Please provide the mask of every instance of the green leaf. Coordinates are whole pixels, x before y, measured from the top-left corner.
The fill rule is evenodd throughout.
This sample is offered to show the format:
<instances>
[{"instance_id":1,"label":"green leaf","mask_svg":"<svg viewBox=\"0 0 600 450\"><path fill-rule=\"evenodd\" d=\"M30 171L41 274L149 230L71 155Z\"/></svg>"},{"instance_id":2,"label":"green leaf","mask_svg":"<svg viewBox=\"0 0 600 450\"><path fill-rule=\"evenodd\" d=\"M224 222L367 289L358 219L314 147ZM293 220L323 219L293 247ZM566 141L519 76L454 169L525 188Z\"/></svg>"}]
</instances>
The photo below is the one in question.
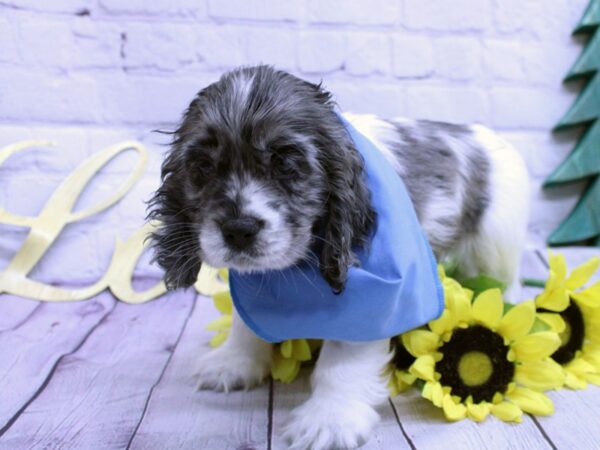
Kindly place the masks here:
<instances>
[{"instance_id":1,"label":"green leaf","mask_svg":"<svg viewBox=\"0 0 600 450\"><path fill-rule=\"evenodd\" d=\"M489 289L498 288L503 292L506 288L506 284L492 277L485 275L481 275L467 279L461 281L462 286L469 289L474 292L474 299L479 294L484 291Z\"/></svg>"}]
</instances>

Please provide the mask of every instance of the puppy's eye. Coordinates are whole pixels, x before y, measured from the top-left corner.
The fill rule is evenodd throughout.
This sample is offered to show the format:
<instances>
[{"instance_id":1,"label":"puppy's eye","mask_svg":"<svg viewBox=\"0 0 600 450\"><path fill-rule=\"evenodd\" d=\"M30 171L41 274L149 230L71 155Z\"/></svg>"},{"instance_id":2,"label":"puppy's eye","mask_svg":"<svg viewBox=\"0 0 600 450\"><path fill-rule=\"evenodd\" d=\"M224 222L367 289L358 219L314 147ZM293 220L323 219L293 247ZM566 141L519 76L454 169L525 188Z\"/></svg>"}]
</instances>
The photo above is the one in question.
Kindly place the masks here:
<instances>
[{"instance_id":1,"label":"puppy's eye","mask_svg":"<svg viewBox=\"0 0 600 450\"><path fill-rule=\"evenodd\" d=\"M200 158L195 158L190 162L189 171L191 179L194 184L199 185L203 184L209 176L213 173L214 169L214 163L212 159L207 157L198 157Z\"/></svg>"},{"instance_id":2,"label":"puppy's eye","mask_svg":"<svg viewBox=\"0 0 600 450\"><path fill-rule=\"evenodd\" d=\"M271 166L274 176L278 178L292 178L297 176L296 165L292 157L288 155L276 153L271 156Z\"/></svg>"}]
</instances>

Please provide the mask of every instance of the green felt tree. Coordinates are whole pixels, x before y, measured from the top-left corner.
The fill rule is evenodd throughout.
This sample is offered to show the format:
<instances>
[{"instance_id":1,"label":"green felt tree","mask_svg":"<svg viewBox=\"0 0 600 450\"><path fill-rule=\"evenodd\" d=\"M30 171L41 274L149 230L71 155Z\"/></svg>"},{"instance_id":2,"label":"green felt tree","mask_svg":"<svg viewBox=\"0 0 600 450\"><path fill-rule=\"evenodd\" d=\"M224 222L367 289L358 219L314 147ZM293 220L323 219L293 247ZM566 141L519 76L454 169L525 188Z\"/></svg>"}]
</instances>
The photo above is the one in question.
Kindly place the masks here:
<instances>
[{"instance_id":1,"label":"green felt tree","mask_svg":"<svg viewBox=\"0 0 600 450\"><path fill-rule=\"evenodd\" d=\"M588 35L586 47L565 78L566 83L576 80L583 81L585 85L575 102L559 122L554 130L558 131L575 127L584 127L585 129L572 152L546 180L544 186L549 187L586 179L587 184L582 196L571 213L549 237L550 245L591 243L600 246L600 76L598 72L600 68L600 8L600 0L592 0L573 34Z\"/></svg>"}]
</instances>

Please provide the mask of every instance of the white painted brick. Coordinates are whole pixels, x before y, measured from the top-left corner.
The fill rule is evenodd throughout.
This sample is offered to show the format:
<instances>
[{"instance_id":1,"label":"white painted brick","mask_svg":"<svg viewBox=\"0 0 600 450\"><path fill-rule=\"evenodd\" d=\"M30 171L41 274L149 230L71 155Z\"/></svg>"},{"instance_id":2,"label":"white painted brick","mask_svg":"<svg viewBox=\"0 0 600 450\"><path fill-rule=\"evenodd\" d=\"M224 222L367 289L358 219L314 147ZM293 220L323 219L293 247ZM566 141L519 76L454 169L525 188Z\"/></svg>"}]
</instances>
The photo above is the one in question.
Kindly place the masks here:
<instances>
[{"instance_id":1,"label":"white painted brick","mask_svg":"<svg viewBox=\"0 0 600 450\"><path fill-rule=\"evenodd\" d=\"M3 188L8 194L5 200L4 208L8 211L15 214L27 216L37 216L43 208L47 201L63 179L63 175L51 174L46 174L41 178L37 172L29 171L25 174L17 172L4 175L2 180ZM35 185L35 189L30 188ZM28 150L31 152L37 150Z\"/></svg>"},{"instance_id":2,"label":"white painted brick","mask_svg":"<svg viewBox=\"0 0 600 450\"><path fill-rule=\"evenodd\" d=\"M548 2L540 1L531 12L528 11L525 19L527 28L531 30L536 37L545 42L559 45L571 39L571 34L574 28L580 20L584 10L587 6L589 0L554 0L550 6Z\"/></svg>"},{"instance_id":3,"label":"white painted brick","mask_svg":"<svg viewBox=\"0 0 600 450\"><path fill-rule=\"evenodd\" d=\"M90 4L89 0L54 0L50 1L28 0L3 0L1 4L8 6L12 6L16 8L35 11L40 11L64 13L77 13L89 9Z\"/></svg>"},{"instance_id":4,"label":"white painted brick","mask_svg":"<svg viewBox=\"0 0 600 450\"><path fill-rule=\"evenodd\" d=\"M124 51L125 57L125 66L129 68L152 67L173 70L181 66L190 64L195 60L194 47L194 41L192 29L189 25L175 24L136 23L126 26Z\"/></svg>"},{"instance_id":5,"label":"white painted brick","mask_svg":"<svg viewBox=\"0 0 600 450\"><path fill-rule=\"evenodd\" d=\"M150 1L146 0L129 0L125 1L119 0L100 0L99 3L102 8L110 13L161 16L183 16L204 17L206 14L206 0L154 0Z\"/></svg>"},{"instance_id":6,"label":"white painted brick","mask_svg":"<svg viewBox=\"0 0 600 450\"><path fill-rule=\"evenodd\" d=\"M493 87L490 91L490 97L492 117L492 124L497 127L510 128L541 128L549 130L554 126L569 104L568 100L555 91L534 88L508 87Z\"/></svg>"},{"instance_id":7,"label":"white painted brick","mask_svg":"<svg viewBox=\"0 0 600 450\"><path fill-rule=\"evenodd\" d=\"M8 86L12 88L4 90L0 96L0 118L7 119L29 121L50 121L92 122L98 121L102 111L97 94L97 81L89 76L79 75L62 76L56 75L49 75L34 71L17 69L0 71L0 86Z\"/></svg>"},{"instance_id":8,"label":"white painted brick","mask_svg":"<svg viewBox=\"0 0 600 450\"><path fill-rule=\"evenodd\" d=\"M496 39L485 40L483 53L484 57L484 69L491 79L500 80L516 81L525 79L525 73L524 64L522 56L522 47L519 42L507 41Z\"/></svg>"},{"instance_id":9,"label":"white painted brick","mask_svg":"<svg viewBox=\"0 0 600 450\"><path fill-rule=\"evenodd\" d=\"M490 23L491 15L491 4L490 0L404 0L404 25L408 28L412 29L435 30L449 31L464 30L483 30L487 29Z\"/></svg>"},{"instance_id":10,"label":"white painted brick","mask_svg":"<svg viewBox=\"0 0 600 450\"><path fill-rule=\"evenodd\" d=\"M493 10L493 21L495 26L498 31L506 33L510 33L529 28L531 24L542 11L542 6L543 2L539 0L503 0L495 2Z\"/></svg>"},{"instance_id":11,"label":"white painted brick","mask_svg":"<svg viewBox=\"0 0 600 450\"><path fill-rule=\"evenodd\" d=\"M99 109L102 113L105 121L110 123L141 124L173 123L179 121L182 114L198 91L208 84L203 77L173 77L168 78L152 76L124 76L114 77L102 77L99 81L99 91L102 101L102 105Z\"/></svg>"},{"instance_id":12,"label":"white painted brick","mask_svg":"<svg viewBox=\"0 0 600 450\"><path fill-rule=\"evenodd\" d=\"M311 22L318 23L348 23L378 25L390 25L396 23L398 19L400 2L387 0L354 1L340 0L309 0L308 7L308 17Z\"/></svg>"},{"instance_id":13,"label":"white painted brick","mask_svg":"<svg viewBox=\"0 0 600 450\"><path fill-rule=\"evenodd\" d=\"M469 80L479 76L481 72L481 62L482 58L481 51L481 44L474 38L452 37L436 40L434 45L435 49L436 73L445 78L460 80Z\"/></svg>"},{"instance_id":14,"label":"white painted brick","mask_svg":"<svg viewBox=\"0 0 600 450\"><path fill-rule=\"evenodd\" d=\"M79 68L102 68L119 67L121 63L121 28L117 25L113 23L105 21L101 22L92 20L88 18L82 18L72 22L72 31L74 39L73 46L74 46L71 63L72 67Z\"/></svg>"},{"instance_id":15,"label":"white painted brick","mask_svg":"<svg viewBox=\"0 0 600 450\"><path fill-rule=\"evenodd\" d=\"M313 31L309 32L303 32L300 36L298 64L301 71L308 73L324 73L333 72L342 68L345 60L346 45L345 36L339 32L323 31Z\"/></svg>"},{"instance_id":16,"label":"white painted brick","mask_svg":"<svg viewBox=\"0 0 600 450\"><path fill-rule=\"evenodd\" d=\"M0 62L16 62L20 60L18 45L18 34L14 23L4 18L0 18L0 41L2 46L0 53Z\"/></svg>"},{"instance_id":17,"label":"white painted brick","mask_svg":"<svg viewBox=\"0 0 600 450\"><path fill-rule=\"evenodd\" d=\"M32 127L32 133L37 139L48 140L55 142L57 146L35 150L37 167L41 173L55 172L58 174L67 174L77 167L80 163L84 161L88 155L88 144L85 132L79 127Z\"/></svg>"},{"instance_id":18,"label":"white painted brick","mask_svg":"<svg viewBox=\"0 0 600 450\"><path fill-rule=\"evenodd\" d=\"M210 16L219 18L238 19L271 20L277 20L294 21L299 19L303 13L303 0L288 0L284 1L274 0L208 0L208 10Z\"/></svg>"},{"instance_id":19,"label":"white painted brick","mask_svg":"<svg viewBox=\"0 0 600 450\"><path fill-rule=\"evenodd\" d=\"M360 84L344 81L330 81L325 83L325 88L332 92L335 100L343 111L348 111L358 113L371 113L380 115L383 117L391 117L403 115L405 113L404 92L400 84L390 84L372 83Z\"/></svg>"},{"instance_id":20,"label":"white painted brick","mask_svg":"<svg viewBox=\"0 0 600 450\"><path fill-rule=\"evenodd\" d=\"M550 189L542 189L542 179L534 179L531 184L532 188L532 196L530 216L530 229L532 232L546 236L560 224L568 215L572 210L580 197L586 182L575 183Z\"/></svg>"},{"instance_id":21,"label":"white painted brick","mask_svg":"<svg viewBox=\"0 0 600 450\"><path fill-rule=\"evenodd\" d=\"M533 43L523 47L521 51L523 56L523 60L525 75L524 79L540 84L544 84L550 87L555 91L559 89L563 79L578 56L583 47L572 41L565 45L553 45L550 43Z\"/></svg>"},{"instance_id":22,"label":"white painted brick","mask_svg":"<svg viewBox=\"0 0 600 450\"><path fill-rule=\"evenodd\" d=\"M426 77L432 74L434 70L434 54L432 44L430 39L423 37L401 35L394 37L393 48L393 70L395 75L401 78Z\"/></svg>"},{"instance_id":23,"label":"white painted brick","mask_svg":"<svg viewBox=\"0 0 600 450\"><path fill-rule=\"evenodd\" d=\"M488 107L486 94L483 89L470 87L430 86L431 87L411 86L407 88L406 102L408 115L413 118L437 120L455 123L470 123L474 122L487 123Z\"/></svg>"},{"instance_id":24,"label":"white painted brick","mask_svg":"<svg viewBox=\"0 0 600 450\"><path fill-rule=\"evenodd\" d=\"M247 48L247 64L257 64L261 63L274 65L276 67L282 69L293 70L296 64L297 44L297 37L295 32L285 29L276 29L263 28L249 30L246 36Z\"/></svg>"},{"instance_id":25,"label":"white painted brick","mask_svg":"<svg viewBox=\"0 0 600 450\"><path fill-rule=\"evenodd\" d=\"M73 55L74 44L69 22L53 19L28 18L19 23L19 41L20 51L23 61L31 65L37 65L47 67L61 67L65 68L70 65Z\"/></svg>"},{"instance_id":26,"label":"white painted brick","mask_svg":"<svg viewBox=\"0 0 600 450\"><path fill-rule=\"evenodd\" d=\"M350 74L357 75L368 75L375 74L384 75L390 73L391 69L391 39L389 35L378 33L364 33L353 32L348 35L348 48L346 60L346 69Z\"/></svg>"},{"instance_id":27,"label":"white painted brick","mask_svg":"<svg viewBox=\"0 0 600 450\"><path fill-rule=\"evenodd\" d=\"M202 26L197 32L196 44L194 47L201 62L203 62L211 69L224 69L236 67L245 63L245 58L246 40L243 30L235 27L225 26L220 26L216 27L212 26L206 27Z\"/></svg>"},{"instance_id":28,"label":"white painted brick","mask_svg":"<svg viewBox=\"0 0 600 450\"><path fill-rule=\"evenodd\" d=\"M515 146L523 156L529 170L530 174L533 178L545 178L570 154L577 139L577 132L565 133L554 136L550 133L542 131L535 132L528 131L499 132L499 134L510 143Z\"/></svg>"}]
</instances>

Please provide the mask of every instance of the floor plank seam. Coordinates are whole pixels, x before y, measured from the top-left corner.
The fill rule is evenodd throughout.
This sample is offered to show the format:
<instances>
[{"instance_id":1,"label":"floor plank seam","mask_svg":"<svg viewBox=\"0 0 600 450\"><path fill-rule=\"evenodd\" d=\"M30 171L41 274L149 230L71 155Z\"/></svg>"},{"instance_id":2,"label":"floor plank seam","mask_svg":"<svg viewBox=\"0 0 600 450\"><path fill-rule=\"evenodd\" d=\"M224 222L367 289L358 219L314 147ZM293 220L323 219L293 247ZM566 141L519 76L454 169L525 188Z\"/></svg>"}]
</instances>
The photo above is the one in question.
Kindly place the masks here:
<instances>
[{"instance_id":1,"label":"floor plank seam","mask_svg":"<svg viewBox=\"0 0 600 450\"><path fill-rule=\"evenodd\" d=\"M0 439L8 431L26 409L39 397L51 380L55 372L65 357L73 355L80 349L99 326L101 326L114 310L116 306L116 299L112 305L112 306L100 320L90 330L73 350L67 353L62 354L57 360L51 369L48 375L37 390L11 418L7 422L4 427L0 428Z\"/></svg>"},{"instance_id":2,"label":"floor plank seam","mask_svg":"<svg viewBox=\"0 0 600 450\"><path fill-rule=\"evenodd\" d=\"M534 415L528 414L546 441L550 446L553 450L558 450L558 448L550 438L538 420Z\"/></svg>"},{"instance_id":3,"label":"floor plank seam","mask_svg":"<svg viewBox=\"0 0 600 450\"><path fill-rule=\"evenodd\" d=\"M388 398L388 401L391 407L397 422L404 437L406 441L412 450L417 450L417 449L412 440L404 428L401 422L397 411L394 404L391 399L392 398Z\"/></svg>"},{"instance_id":4,"label":"floor plank seam","mask_svg":"<svg viewBox=\"0 0 600 450\"><path fill-rule=\"evenodd\" d=\"M270 378L269 394L268 409L268 420L267 439L268 437L267 444L267 450L272 450L273 426L273 421L274 389L274 380Z\"/></svg>"},{"instance_id":5,"label":"floor plank seam","mask_svg":"<svg viewBox=\"0 0 600 450\"><path fill-rule=\"evenodd\" d=\"M28 321L36 314L41 307L43 303L39 302L33 310L23 319L13 326L9 328L1 330L0 331L0 335L7 332L11 332L16 330Z\"/></svg>"},{"instance_id":6,"label":"floor plank seam","mask_svg":"<svg viewBox=\"0 0 600 450\"><path fill-rule=\"evenodd\" d=\"M146 415L148 407L155 389L161 381L171 361L188 324L189 320L193 313L196 307L197 301L193 298L190 310L185 320L169 355L157 379L150 389L147 397L139 420L133 430L126 447L126 450L129 450L138 431Z\"/></svg>"}]
</instances>

